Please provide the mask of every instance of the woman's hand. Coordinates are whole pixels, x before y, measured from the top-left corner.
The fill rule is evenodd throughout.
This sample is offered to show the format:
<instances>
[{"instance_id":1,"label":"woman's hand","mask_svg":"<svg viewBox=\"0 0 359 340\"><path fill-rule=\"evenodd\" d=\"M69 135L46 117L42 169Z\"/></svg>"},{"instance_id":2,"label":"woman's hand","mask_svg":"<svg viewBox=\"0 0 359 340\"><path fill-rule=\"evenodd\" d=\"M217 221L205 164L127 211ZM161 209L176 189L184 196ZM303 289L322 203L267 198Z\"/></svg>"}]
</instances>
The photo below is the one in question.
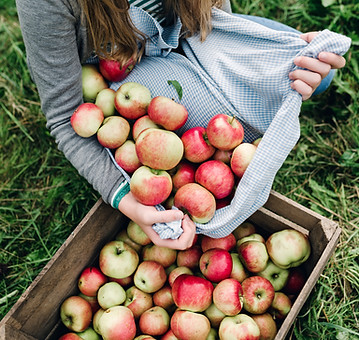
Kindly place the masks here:
<instances>
[{"instance_id":1,"label":"woman's hand","mask_svg":"<svg viewBox=\"0 0 359 340\"><path fill-rule=\"evenodd\" d=\"M336 54L327 52L320 52L317 59L310 57L301 56L294 59L294 64L299 67L304 69L297 69L289 74L289 78L292 80L291 87L302 95L304 101L310 98L313 93L320 84L322 80L328 75L331 69L338 69L344 67L346 62L345 58ZM310 32L301 35L300 37L307 42L311 42L318 32Z\"/></svg>"},{"instance_id":2,"label":"woman's hand","mask_svg":"<svg viewBox=\"0 0 359 340\"><path fill-rule=\"evenodd\" d=\"M181 250L191 247L194 241L196 233L196 228L194 223L186 214L185 216L181 210L171 210L159 211L153 206L147 206L140 203L134 198L131 191L122 198L119 204L118 209L129 218L140 226L149 237L154 244L165 247ZM152 227L153 224L158 223L167 223L178 220L182 220L182 226L183 232L179 238L174 240L170 239L161 239L154 229Z\"/></svg>"}]
</instances>

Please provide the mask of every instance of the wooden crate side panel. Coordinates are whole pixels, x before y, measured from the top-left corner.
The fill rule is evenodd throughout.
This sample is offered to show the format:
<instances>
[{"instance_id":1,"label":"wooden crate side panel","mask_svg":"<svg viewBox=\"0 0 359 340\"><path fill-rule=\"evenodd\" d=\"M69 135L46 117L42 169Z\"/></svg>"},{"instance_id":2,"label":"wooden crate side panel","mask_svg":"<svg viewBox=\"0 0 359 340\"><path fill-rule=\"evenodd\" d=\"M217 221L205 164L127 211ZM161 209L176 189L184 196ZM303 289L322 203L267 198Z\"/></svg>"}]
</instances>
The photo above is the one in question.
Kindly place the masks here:
<instances>
[{"instance_id":1,"label":"wooden crate side panel","mask_svg":"<svg viewBox=\"0 0 359 340\"><path fill-rule=\"evenodd\" d=\"M29 335L24 333L17 329L15 329L9 325L8 324L4 324L4 325L0 327L0 340L38 340Z\"/></svg>"}]
</instances>

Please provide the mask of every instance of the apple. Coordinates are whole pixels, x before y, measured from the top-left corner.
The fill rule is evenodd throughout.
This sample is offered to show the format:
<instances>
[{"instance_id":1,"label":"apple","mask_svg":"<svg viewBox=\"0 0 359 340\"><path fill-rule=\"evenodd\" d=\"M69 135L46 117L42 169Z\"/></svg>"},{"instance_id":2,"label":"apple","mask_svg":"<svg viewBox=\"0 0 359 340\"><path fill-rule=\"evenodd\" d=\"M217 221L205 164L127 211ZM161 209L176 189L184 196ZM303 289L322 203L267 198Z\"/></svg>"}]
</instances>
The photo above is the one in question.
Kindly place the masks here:
<instances>
[{"instance_id":1,"label":"apple","mask_svg":"<svg viewBox=\"0 0 359 340\"><path fill-rule=\"evenodd\" d=\"M126 293L124 289L119 283L115 282L107 282L99 288L97 295L97 298L99 303L103 310L114 306L122 304L126 299Z\"/></svg>"},{"instance_id":2,"label":"apple","mask_svg":"<svg viewBox=\"0 0 359 340\"><path fill-rule=\"evenodd\" d=\"M172 285L172 294L174 302L178 308L195 312L202 312L208 308L212 304L213 285L211 282L204 278L195 275L183 274L176 278Z\"/></svg>"},{"instance_id":3,"label":"apple","mask_svg":"<svg viewBox=\"0 0 359 340\"><path fill-rule=\"evenodd\" d=\"M218 149L223 150L231 150L238 146L243 140L244 136L244 132L242 124L233 116L230 116L226 114L217 114L211 118L207 125L207 133L208 139L211 144Z\"/></svg>"},{"instance_id":4,"label":"apple","mask_svg":"<svg viewBox=\"0 0 359 340\"><path fill-rule=\"evenodd\" d=\"M171 329L169 329L165 334L161 336L160 340L178 340L178 338L176 337Z\"/></svg>"},{"instance_id":5,"label":"apple","mask_svg":"<svg viewBox=\"0 0 359 340\"><path fill-rule=\"evenodd\" d=\"M129 276L134 273L138 265L139 261L139 256L137 252L131 247L124 242L119 240L114 240L109 242L103 246L100 252L99 257L99 266L101 271L106 275L110 277L117 278L124 278Z\"/></svg>"},{"instance_id":6,"label":"apple","mask_svg":"<svg viewBox=\"0 0 359 340\"><path fill-rule=\"evenodd\" d=\"M132 136L134 141L136 141L140 133L144 130L148 128L161 128L158 124L154 123L150 118L148 114L147 114L143 116L135 120L135 121L132 128Z\"/></svg>"},{"instance_id":7,"label":"apple","mask_svg":"<svg viewBox=\"0 0 359 340\"><path fill-rule=\"evenodd\" d=\"M102 75L99 71L96 65L92 64L86 64L82 66L82 84L83 98L85 102L94 102L99 92L104 89L109 87Z\"/></svg>"},{"instance_id":8,"label":"apple","mask_svg":"<svg viewBox=\"0 0 359 340\"><path fill-rule=\"evenodd\" d=\"M224 150L216 149L216 150L212 158L215 160L221 161L228 165L230 165L230 161L232 154L233 150Z\"/></svg>"},{"instance_id":9,"label":"apple","mask_svg":"<svg viewBox=\"0 0 359 340\"><path fill-rule=\"evenodd\" d=\"M168 331L170 323L170 317L167 311L163 308L159 306L153 306L142 314L139 319L139 328L142 333L147 334L154 336L158 336L162 335Z\"/></svg>"},{"instance_id":10,"label":"apple","mask_svg":"<svg viewBox=\"0 0 359 340\"><path fill-rule=\"evenodd\" d=\"M204 311L204 315L209 319L211 326L218 329L219 326L221 322L226 316L222 311L218 309L216 305L213 303Z\"/></svg>"},{"instance_id":11,"label":"apple","mask_svg":"<svg viewBox=\"0 0 359 340\"><path fill-rule=\"evenodd\" d=\"M264 243L265 243L265 239L264 238L261 234L257 233L254 233L249 235L238 239L236 243L237 248L243 243L245 243L247 241L258 241Z\"/></svg>"},{"instance_id":12,"label":"apple","mask_svg":"<svg viewBox=\"0 0 359 340\"><path fill-rule=\"evenodd\" d=\"M237 240L250 235L257 232L256 228L253 223L248 222L244 222L241 224L232 232L236 239Z\"/></svg>"},{"instance_id":13,"label":"apple","mask_svg":"<svg viewBox=\"0 0 359 340\"><path fill-rule=\"evenodd\" d=\"M131 239L136 243L142 246L145 246L151 243L151 240L143 230L138 224L131 220L130 220L127 226L126 231L127 229L127 234L129 237Z\"/></svg>"},{"instance_id":14,"label":"apple","mask_svg":"<svg viewBox=\"0 0 359 340\"><path fill-rule=\"evenodd\" d=\"M169 284L165 284L162 288L155 292L152 296L154 305L160 306L161 307L165 309L169 312L171 312L172 311L174 306L175 306L172 294L172 289L170 285Z\"/></svg>"},{"instance_id":15,"label":"apple","mask_svg":"<svg viewBox=\"0 0 359 340\"><path fill-rule=\"evenodd\" d=\"M181 137L184 147L184 158L191 162L196 163L201 163L207 160L212 157L216 150L209 142L207 137L207 133L205 128L201 126L197 126L189 129L183 133Z\"/></svg>"},{"instance_id":16,"label":"apple","mask_svg":"<svg viewBox=\"0 0 359 340\"><path fill-rule=\"evenodd\" d=\"M84 339L77 334L72 332L68 333L67 333L61 336L60 337L58 340L82 340Z\"/></svg>"},{"instance_id":17,"label":"apple","mask_svg":"<svg viewBox=\"0 0 359 340\"><path fill-rule=\"evenodd\" d=\"M230 273L230 278L234 278L235 279L241 283L244 279L248 277L248 275L239 257L239 254L234 252L230 253L230 254L232 258L232 264L233 262L232 268L231 275Z\"/></svg>"},{"instance_id":18,"label":"apple","mask_svg":"<svg viewBox=\"0 0 359 340\"><path fill-rule=\"evenodd\" d=\"M64 325L70 330L74 332L79 332L83 331L88 328L92 320L92 311L90 303L81 297L76 295L72 295L74 296L70 296L63 301L60 307L60 317Z\"/></svg>"},{"instance_id":19,"label":"apple","mask_svg":"<svg viewBox=\"0 0 359 340\"><path fill-rule=\"evenodd\" d=\"M175 167L182 159L184 148L182 141L175 132L154 128L148 128L141 132L136 141L136 151L139 159L142 164L154 169L169 170Z\"/></svg>"},{"instance_id":20,"label":"apple","mask_svg":"<svg viewBox=\"0 0 359 340\"><path fill-rule=\"evenodd\" d=\"M131 174L136 170L142 165L138 158L136 151L135 144L135 142L131 140L127 140L115 150L115 155L114 153L115 160L119 166L123 169L128 173Z\"/></svg>"},{"instance_id":21,"label":"apple","mask_svg":"<svg viewBox=\"0 0 359 340\"><path fill-rule=\"evenodd\" d=\"M265 269L267 265L269 258L265 244L259 241L254 240L250 240L243 243L237 248L239 256L241 261L248 271L253 273L257 273Z\"/></svg>"},{"instance_id":22,"label":"apple","mask_svg":"<svg viewBox=\"0 0 359 340\"><path fill-rule=\"evenodd\" d=\"M150 91L147 87L139 83L135 82L126 82L121 85L116 92L115 99L115 106L120 115L127 119L133 120L143 116L147 113L147 109L150 102L152 98Z\"/></svg>"},{"instance_id":23,"label":"apple","mask_svg":"<svg viewBox=\"0 0 359 340\"><path fill-rule=\"evenodd\" d=\"M157 291L164 286L167 279L167 276L164 268L159 262L153 261L147 260L149 261L144 261L139 264L136 270L134 277L134 283L136 287L147 293L153 293Z\"/></svg>"},{"instance_id":24,"label":"apple","mask_svg":"<svg viewBox=\"0 0 359 340\"><path fill-rule=\"evenodd\" d=\"M238 340L260 340L260 330L258 326L253 319L249 316L241 313L234 316L228 316L223 319L219 327L218 333L221 340L231 340L233 339Z\"/></svg>"},{"instance_id":25,"label":"apple","mask_svg":"<svg viewBox=\"0 0 359 340\"><path fill-rule=\"evenodd\" d=\"M78 295L90 303L92 311L93 314L97 312L97 310L101 308L99 304L98 305L97 294L94 296L88 296L80 292Z\"/></svg>"},{"instance_id":26,"label":"apple","mask_svg":"<svg viewBox=\"0 0 359 340\"><path fill-rule=\"evenodd\" d=\"M177 266L184 266L189 268L193 270L199 267L199 260L202 254L203 253L201 248L200 245L196 244L191 247L184 250L179 250L177 253L177 261L176 259Z\"/></svg>"},{"instance_id":27,"label":"apple","mask_svg":"<svg viewBox=\"0 0 359 340\"><path fill-rule=\"evenodd\" d=\"M163 96L155 96L151 101L148 107L148 114L152 121L161 126L167 130L173 131L178 129L182 127L186 123L188 116L188 112L185 106L179 103L176 103L173 99Z\"/></svg>"},{"instance_id":28,"label":"apple","mask_svg":"<svg viewBox=\"0 0 359 340\"><path fill-rule=\"evenodd\" d=\"M298 295L302 289L306 282L306 275L304 269L301 267L294 267L289 269L289 275L286 284L283 289L283 292L287 294L291 294Z\"/></svg>"},{"instance_id":29,"label":"apple","mask_svg":"<svg viewBox=\"0 0 359 340\"><path fill-rule=\"evenodd\" d=\"M99 268L92 266L88 267L87 267L82 271L78 280L78 287L81 293L88 296L96 296L98 290L102 285L108 281L108 278L101 272Z\"/></svg>"},{"instance_id":30,"label":"apple","mask_svg":"<svg viewBox=\"0 0 359 340\"><path fill-rule=\"evenodd\" d=\"M104 115L102 111L99 107L92 103L84 103L79 105L73 113L70 120L72 127L76 133L80 136L85 138L90 137L96 134L102 123L104 119Z\"/></svg>"},{"instance_id":31,"label":"apple","mask_svg":"<svg viewBox=\"0 0 359 340\"><path fill-rule=\"evenodd\" d=\"M181 187L186 184L195 182L195 173L197 168L195 164L191 163L184 159L182 159L179 163L171 172L172 181L173 185L173 191L175 192Z\"/></svg>"},{"instance_id":32,"label":"apple","mask_svg":"<svg viewBox=\"0 0 359 340\"><path fill-rule=\"evenodd\" d=\"M215 213L216 209L216 202L214 197L212 193L200 185L196 183L188 183L177 190L174 197L174 206L188 214L193 221L199 223L206 223L211 220Z\"/></svg>"},{"instance_id":33,"label":"apple","mask_svg":"<svg viewBox=\"0 0 359 340\"><path fill-rule=\"evenodd\" d=\"M139 318L141 314L153 306L153 300L152 295L141 290L135 286L132 286L126 290L126 298L123 304L125 306L129 308L132 312L136 320Z\"/></svg>"},{"instance_id":34,"label":"apple","mask_svg":"<svg viewBox=\"0 0 359 340\"><path fill-rule=\"evenodd\" d=\"M242 310L243 304L243 290L240 282L235 279L231 278L227 278L219 282L214 289L213 294L213 302L217 308L221 311L226 315L233 316L237 314Z\"/></svg>"},{"instance_id":35,"label":"apple","mask_svg":"<svg viewBox=\"0 0 359 340\"><path fill-rule=\"evenodd\" d=\"M121 146L127 139L129 135L130 131L130 126L128 121L122 117L118 116L111 116L104 119L102 126L98 129L97 134L97 138L100 144L105 147L112 149L115 149Z\"/></svg>"},{"instance_id":36,"label":"apple","mask_svg":"<svg viewBox=\"0 0 359 340\"><path fill-rule=\"evenodd\" d=\"M221 199L216 199L216 210L220 209L229 205L230 205L234 195L233 196L233 191L230 195Z\"/></svg>"},{"instance_id":37,"label":"apple","mask_svg":"<svg viewBox=\"0 0 359 340\"><path fill-rule=\"evenodd\" d=\"M101 109L103 113L105 118L111 116L115 115L116 110L114 104L115 92L113 89L109 88L105 88L98 93L96 97L95 104Z\"/></svg>"},{"instance_id":38,"label":"apple","mask_svg":"<svg viewBox=\"0 0 359 340\"><path fill-rule=\"evenodd\" d=\"M262 137L261 137L259 138L258 138L251 143L256 146L257 148L262 139Z\"/></svg>"},{"instance_id":39,"label":"apple","mask_svg":"<svg viewBox=\"0 0 359 340\"><path fill-rule=\"evenodd\" d=\"M287 316L291 309L292 305L292 303L290 299L285 293L281 292L275 292L274 298L271 305L269 309L269 313L272 315L275 320L281 320L285 318Z\"/></svg>"},{"instance_id":40,"label":"apple","mask_svg":"<svg viewBox=\"0 0 359 340\"><path fill-rule=\"evenodd\" d=\"M99 325L99 320L105 311L101 308L96 311L96 312L93 316L92 323L93 329L94 329L96 333L100 334Z\"/></svg>"},{"instance_id":41,"label":"apple","mask_svg":"<svg viewBox=\"0 0 359 340\"><path fill-rule=\"evenodd\" d=\"M213 328L211 328L206 340L216 340L220 337L218 337L218 333L217 329Z\"/></svg>"},{"instance_id":42,"label":"apple","mask_svg":"<svg viewBox=\"0 0 359 340\"><path fill-rule=\"evenodd\" d=\"M88 327L87 329L81 332L80 332L76 334L80 336L80 339L85 340L101 340L101 339L100 335L96 332L95 331L92 327Z\"/></svg>"},{"instance_id":43,"label":"apple","mask_svg":"<svg viewBox=\"0 0 359 340\"><path fill-rule=\"evenodd\" d=\"M136 200L145 205L149 205L153 206L161 203L167 199L171 193L172 189L172 180L170 176L167 171L154 169L144 165L142 165L133 173L130 182L130 190Z\"/></svg>"},{"instance_id":44,"label":"apple","mask_svg":"<svg viewBox=\"0 0 359 340\"><path fill-rule=\"evenodd\" d=\"M203 186L207 189L214 195L216 199L221 199L230 195L233 190L234 186L234 175L230 167L221 161L215 160L209 160L200 164L198 168L195 173L195 181Z\"/></svg>"},{"instance_id":45,"label":"apple","mask_svg":"<svg viewBox=\"0 0 359 340\"><path fill-rule=\"evenodd\" d=\"M235 175L241 178L252 160L257 149L257 147L252 144L248 143L242 143L236 147L233 151L231 159L230 166Z\"/></svg>"},{"instance_id":46,"label":"apple","mask_svg":"<svg viewBox=\"0 0 359 340\"><path fill-rule=\"evenodd\" d=\"M136 335L136 326L134 317L132 312L128 307L122 306L117 306L111 307L104 311L104 312L99 319L98 322L99 331L102 337L107 340L115 340L119 339L126 340L132 340Z\"/></svg>"},{"instance_id":47,"label":"apple","mask_svg":"<svg viewBox=\"0 0 359 340\"><path fill-rule=\"evenodd\" d=\"M300 232L294 229L284 229L277 232L272 233L268 238L266 242L266 246L270 257L273 262L279 267L287 269L292 267L296 267L300 265L306 261L309 257L311 253L311 248L309 240L307 236Z\"/></svg>"},{"instance_id":48,"label":"apple","mask_svg":"<svg viewBox=\"0 0 359 340\"><path fill-rule=\"evenodd\" d=\"M172 270L171 272L168 276L168 282L171 287L172 287L173 283L178 276L184 274L194 275L191 269L187 267L183 266L179 266Z\"/></svg>"},{"instance_id":49,"label":"apple","mask_svg":"<svg viewBox=\"0 0 359 340\"><path fill-rule=\"evenodd\" d=\"M109 277L109 281L114 282L115 282L119 283L122 287L127 288L133 285L133 274L130 275L124 278L113 278Z\"/></svg>"},{"instance_id":50,"label":"apple","mask_svg":"<svg viewBox=\"0 0 359 340\"><path fill-rule=\"evenodd\" d=\"M287 281L289 276L289 270L287 269L281 268L277 266L270 260L269 260L265 269L258 273L258 275L264 277L269 280L272 284L274 288L275 291L279 291L283 289L286 284Z\"/></svg>"},{"instance_id":51,"label":"apple","mask_svg":"<svg viewBox=\"0 0 359 340\"><path fill-rule=\"evenodd\" d=\"M132 70L136 64L136 61L132 58L131 58L124 62L110 59L100 58L99 61L99 70L105 79L112 82L118 82L124 80Z\"/></svg>"},{"instance_id":52,"label":"apple","mask_svg":"<svg viewBox=\"0 0 359 340\"><path fill-rule=\"evenodd\" d=\"M210 332L211 326L209 321L207 317L202 314L184 310L178 310L173 313L170 323L171 327L174 334L178 339L195 340L206 340Z\"/></svg>"},{"instance_id":53,"label":"apple","mask_svg":"<svg viewBox=\"0 0 359 340\"><path fill-rule=\"evenodd\" d=\"M217 248L223 249L229 251L233 250L235 248L236 244L236 240L233 234L227 234L229 235L219 238L212 238L206 235L203 235L200 242L202 251L204 252L210 249Z\"/></svg>"},{"instance_id":54,"label":"apple","mask_svg":"<svg viewBox=\"0 0 359 340\"><path fill-rule=\"evenodd\" d=\"M251 315L252 319L255 321L258 326L260 330L260 340L274 340L277 333L277 326L275 321L271 315L267 312L262 314L256 315Z\"/></svg>"},{"instance_id":55,"label":"apple","mask_svg":"<svg viewBox=\"0 0 359 340\"><path fill-rule=\"evenodd\" d=\"M142 259L145 261L149 260L159 262L165 269L176 262L177 253L177 250L172 248L164 247L159 246L152 243L150 244L145 246L142 251Z\"/></svg>"},{"instance_id":56,"label":"apple","mask_svg":"<svg viewBox=\"0 0 359 340\"><path fill-rule=\"evenodd\" d=\"M218 248L213 248L204 252L201 256L199 263L200 270L203 275L209 280L216 283L221 281L227 278L229 278L232 270L233 263L232 258L230 254L227 250Z\"/></svg>"},{"instance_id":57,"label":"apple","mask_svg":"<svg viewBox=\"0 0 359 340\"><path fill-rule=\"evenodd\" d=\"M115 238L115 240L123 241L124 242L132 248L133 248L139 255L142 248L142 246L133 241L128 235L126 229L121 229L118 233Z\"/></svg>"},{"instance_id":58,"label":"apple","mask_svg":"<svg viewBox=\"0 0 359 340\"><path fill-rule=\"evenodd\" d=\"M134 338L134 340L156 340L155 338L150 335L145 334L141 334L143 335L140 335Z\"/></svg>"},{"instance_id":59,"label":"apple","mask_svg":"<svg viewBox=\"0 0 359 340\"><path fill-rule=\"evenodd\" d=\"M260 314L264 313L268 310L271 305L274 298L275 291L270 281L258 275L254 275L249 277L242 281L241 285L243 289L243 308L250 313L255 314Z\"/></svg>"}]
</instances>

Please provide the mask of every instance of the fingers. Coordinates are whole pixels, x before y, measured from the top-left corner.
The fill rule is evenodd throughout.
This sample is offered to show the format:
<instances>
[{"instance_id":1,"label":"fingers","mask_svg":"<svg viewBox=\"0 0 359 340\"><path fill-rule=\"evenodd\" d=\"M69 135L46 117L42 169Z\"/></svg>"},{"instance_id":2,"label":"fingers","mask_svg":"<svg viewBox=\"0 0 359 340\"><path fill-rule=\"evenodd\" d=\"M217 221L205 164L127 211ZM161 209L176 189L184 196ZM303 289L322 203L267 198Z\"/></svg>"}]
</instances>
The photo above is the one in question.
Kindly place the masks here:
<instances>
[{"instance_id":1,"label":"fingers","mask_svg":"<svg viewBox=\"0 0 359 340\"><path fill-rule=\"evenodd\" d=\"M339 69L344 67L346 63L346 62L345 58L336 54L327 52L320 52L318 56L318 58L320 61L325 63L331 65L331 68L335 69Z\"/></svg>"},{"instance_id":2,"label":"fingers","mask_svg":"<svg viewBox=\"0 0 359 340\"><path fill-rule=\"evenodd\" d=\"M160 223L167 223L175 221L182 220L184 216L183 212L180 210L167 210L163 211L156 211L156 212L153 217L153 223L151 224L159 222Z\"/></svg>"},{"instance_id":3,"label":"fingers","mask_svg":"<svg viewBox=\"0 0 359 340\"><path fill-rule=\"evenodd\" d=\"M302 99L305 100L309 99L314 91L312 87L307 84L303 81L299 79L297 79L291 83L291 88L296 91L302 95Z\"/></svg>"},{"instance_id":4,"label":"fingers","mask_svg":"<svg viewBox=\"0 0 359 340\"><path fill-rule=\"evenodd\" d=\"M318 73L321 75L322 79L326 77L329 73L331 69L331 65L314 58L310 57L307 57L301 56L294 59L294 64L299 67L306 69L313 72Z\"/></svg>"},{"instance_id":5,"label":"fingers","mask_svg":"<svg viewBox=\"0 0 359 340\"><path fill-rule=\"evenodd\" d=\"M300 37L302 39L309 43L313 40L315 36L317 36L319 32L309 32L307 33L301 34Z\"/></svg>"}]
</instances>

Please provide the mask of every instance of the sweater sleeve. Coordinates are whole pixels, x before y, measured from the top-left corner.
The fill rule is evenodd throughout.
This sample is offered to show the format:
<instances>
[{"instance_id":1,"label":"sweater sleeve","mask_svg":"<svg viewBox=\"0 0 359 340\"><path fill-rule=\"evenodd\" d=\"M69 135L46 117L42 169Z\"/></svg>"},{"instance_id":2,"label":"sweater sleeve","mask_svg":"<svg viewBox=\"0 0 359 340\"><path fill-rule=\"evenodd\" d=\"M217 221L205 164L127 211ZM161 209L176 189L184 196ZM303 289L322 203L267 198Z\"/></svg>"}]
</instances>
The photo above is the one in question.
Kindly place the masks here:
<instances>
[{"instance_id":1,"label":"sweater sleeve","mask_svg":"<svg viewBox=\"0 0 359 340\"><path fill-rule=\"evenodd\" d=\"M81 30L79 19L80 15L75 13L77 9L72 6L70 0L17 0L16 4L27 55L27 61L31 76L38 89L42 108L47 120L47 126L63 154L77 170L100 194L105 202L109 203L118 188L125 179L121 172L109 157L107 150L100 145L95 137L85 138L80 137L74 132L70 123L71 116L75 109L83 102L82 93L81 64L80 51L84 44L79 43L79 30Z\"/></svg>"}]
</instances>

